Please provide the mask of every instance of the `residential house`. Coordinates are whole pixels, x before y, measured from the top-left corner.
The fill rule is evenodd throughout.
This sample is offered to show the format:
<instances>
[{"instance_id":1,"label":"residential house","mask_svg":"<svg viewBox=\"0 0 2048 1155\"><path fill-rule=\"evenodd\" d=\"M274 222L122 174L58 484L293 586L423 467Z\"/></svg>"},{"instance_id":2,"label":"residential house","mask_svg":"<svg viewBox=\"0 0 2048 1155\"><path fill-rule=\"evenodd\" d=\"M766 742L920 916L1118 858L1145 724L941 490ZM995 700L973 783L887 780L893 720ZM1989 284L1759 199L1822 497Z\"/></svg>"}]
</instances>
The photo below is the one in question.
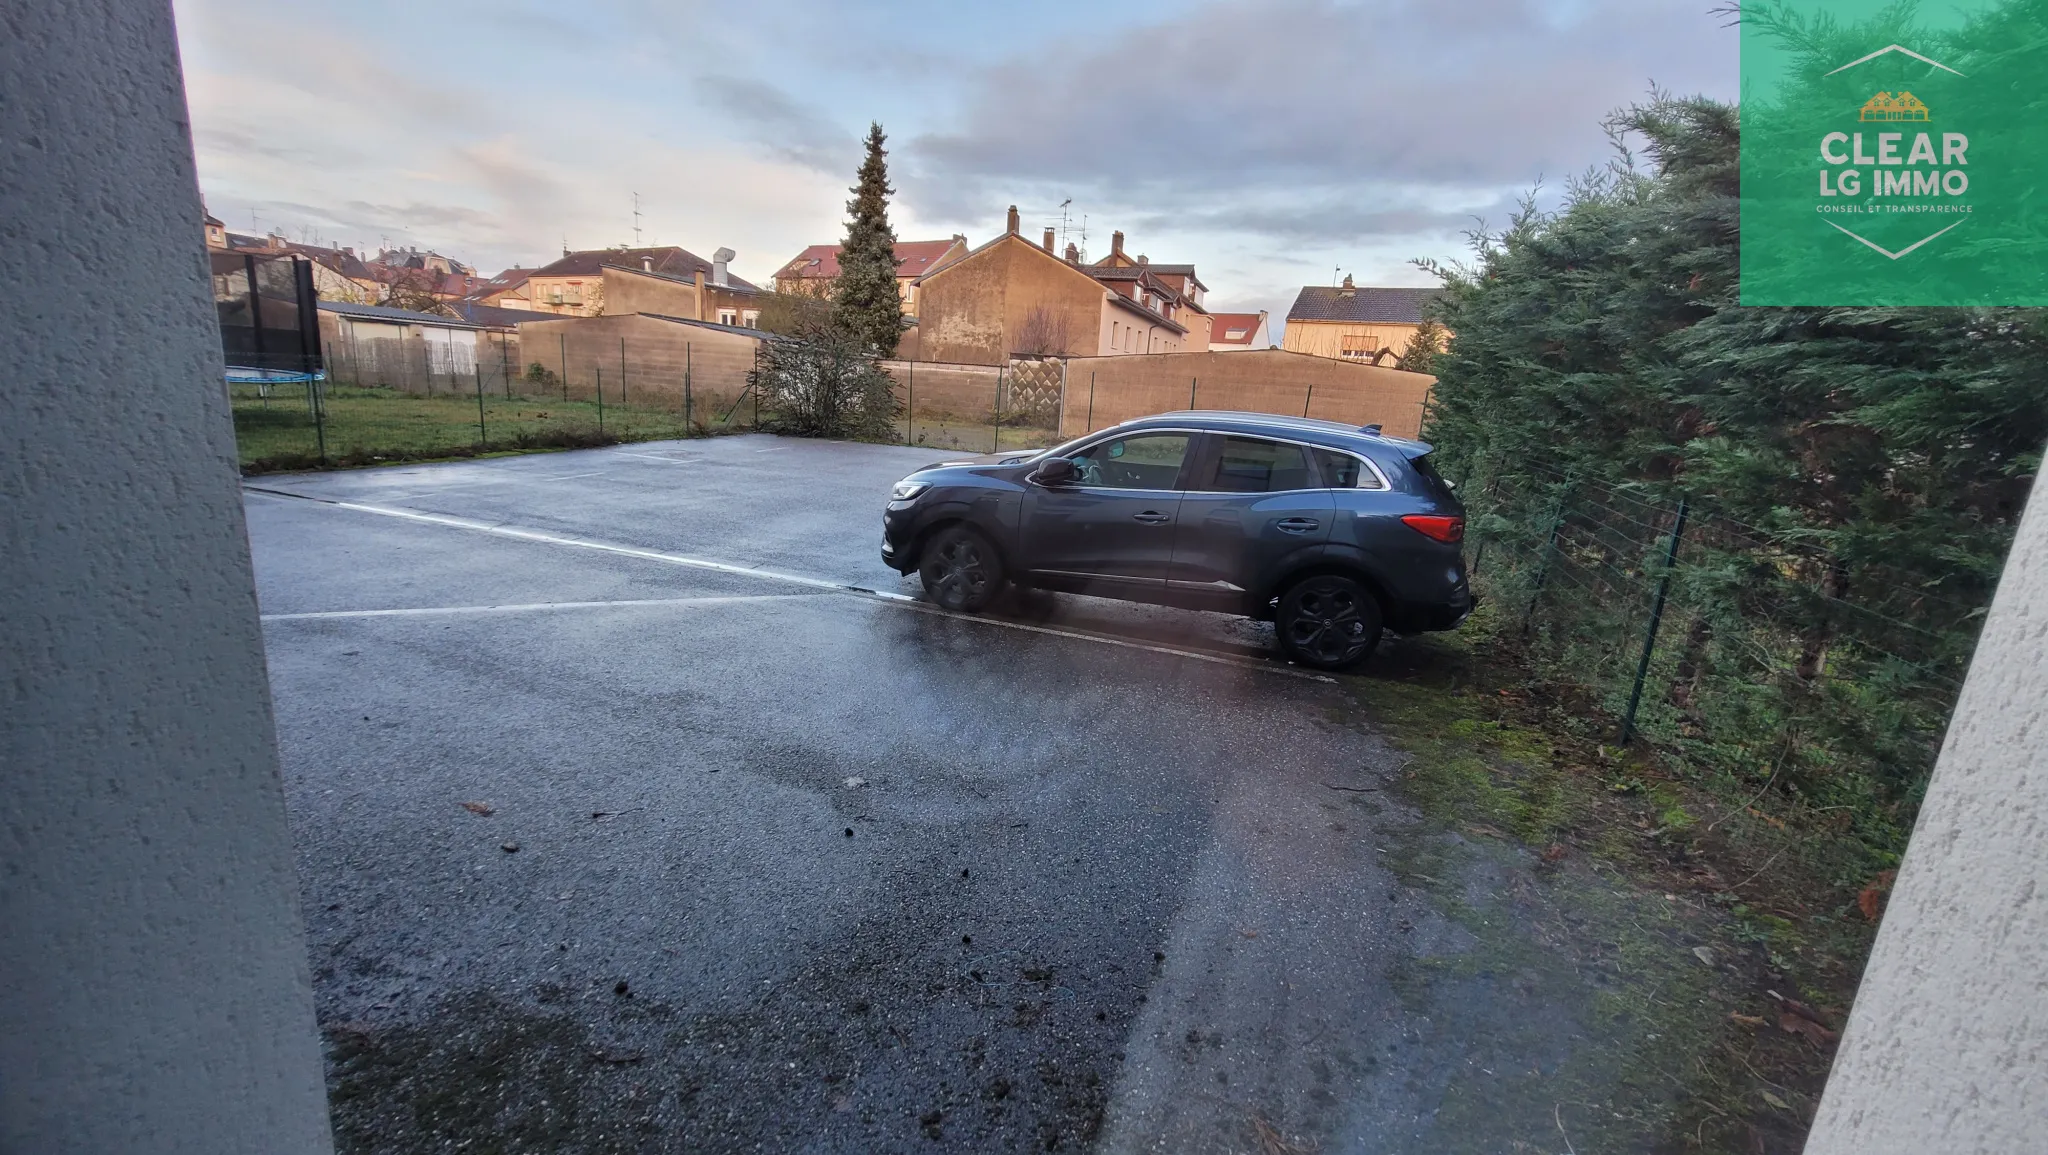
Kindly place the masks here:
<instances>
[{"instance_id":1,"label":"residential house","mask_svg":"<svg viewBox=\"0 0 2048 1155\"><path fill-rule=\"evenodd\" d=\"M566 251L561 259L533 271L526 278L528 309L553 315L582 317L647 312L749 327L758 319L759 288L731 274L728 267L735 254L729 249L718 249L710 262L676 246Z\"/></svg>"},{"instance_id":2,"label":"residential house","mask_svg":"<svg viewBox=\"0 0 2048 1155\"><path fill-rule=\"evenodd\" d=\"M404 249L389 249L380 251L376 257L370 259L370 263L393 268L419 269L442 275L454 274L475 276L476 271L474 267L432 251L421 253L415 246Z\"/></svg>"},{"instance_id":3,"label":"residential house","mask_svg":"<svg viewBox=\"0 0 2048 1155\"><path fill-rule=\"evenodd\" d=\"M1423 322L1423 310L1441 291L1433 288L1359 287L1348 274L1339 287L1305 286L1288 314L1282 348L1324 357L1378 363L1383 357L1397 359L1406 353L1411 338Z\"/></svg>"},{"instance_id":4,"label":"residential house","mask_svg":"<svg viewBox=\"0 0 2048 1155\"><path fill-rule=\"evenodd\" d=\"M531 310L529 279L534 270L515 266L505 270L481 284L466 300L474 303L504 309Z\"/></svg>"},{"instance_id":5,"label":"residential house","mask_svg":"<svg viewBox=\"0 0 2048 1155\"><path fill-rule=\"evenodd\" d=\"M1205 303L1207 288L1199 279L1192 264L1153 264L1145 254L1131 255L1125 250L1125 234L1121 230L1112 232L1110 254L1089 266L1090 273L1118 290L1130 292L1149 307L1163 312L1188 330L1188 351L1206 350L1212 328Z\"/></svg>"},{"instance_id":6,"label":"residential house","mask_svg":"<svg viewBox=\"0 0 2048 1155\"><path fill-rule=\"evenodd\" d=\"M1101 277L1103 270L1080 264L1071 245L1063 256L1054 252L1054 232L1048 229L1037 245L1019 235L1019 212L1011 205L1004 234L918 279L918 325L900 351L927 360L1000 365L1015 356L1085 356L1179 352L1189 348L1189 329L1171 316L1175 295L1163 283L1143 275Z\"/></svg>"},{"instance_id":7,"label":"residential house","mask_svg":"<svg viewBox=\"0 0 2048 1155\"><path fill-rule=\"evenodd\" d=\"M1210 315L1212 327L1209 342L1209 350L1218 352L1264 350L1272 346L1269 332L1267 311L1262 310L1256 313L1214 313Z\"/></svg>"},{"instance_id":8,"label":"residential house","mask_svg":"<svg viewBox=\"0 0 2048 1155\"><path fill-rule=\"evenodd\" d=\"M898 241L894 247L898 290L905 314L915 316L918 309L916 282L921 277L967 254L968 246L964 236L957 234L946 240L922 241ZM774 278L777 292L823 297L827 295L840 272L839 257L841 245L810 245L779 270Z\"/></svg>"},{"instance_id":9,"label":"residential house","mask_svg":"<svg viewBox=\"0 0 2048 1155\"><path fill-rule=\"evenodd\" d=\"M227 251L229 247L224 222L207 212L204 216L204 233L206 248L211 252Z\"/></svg>"}]
</instances>

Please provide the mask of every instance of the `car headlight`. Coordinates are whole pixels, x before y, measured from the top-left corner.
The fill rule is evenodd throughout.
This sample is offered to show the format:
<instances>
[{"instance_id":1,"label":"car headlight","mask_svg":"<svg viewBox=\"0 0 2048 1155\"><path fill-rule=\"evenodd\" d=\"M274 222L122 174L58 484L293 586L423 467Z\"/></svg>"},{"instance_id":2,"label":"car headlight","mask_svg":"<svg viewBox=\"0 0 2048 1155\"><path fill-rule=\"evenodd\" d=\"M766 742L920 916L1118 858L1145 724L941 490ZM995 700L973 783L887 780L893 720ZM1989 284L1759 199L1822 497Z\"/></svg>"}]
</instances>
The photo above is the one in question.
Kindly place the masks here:
<instances>
[{"instance_id":1,"label":"car headlight","mask_svg":"<svg viewBox=\"0 0 2048 1155\"><path fill-rule=\"evenodd\" d=\"M891 500L896 501L906 501L914 499L931 487L927 483L906 480L897 483L892 489Z\"/></svg>"}]
</instances>

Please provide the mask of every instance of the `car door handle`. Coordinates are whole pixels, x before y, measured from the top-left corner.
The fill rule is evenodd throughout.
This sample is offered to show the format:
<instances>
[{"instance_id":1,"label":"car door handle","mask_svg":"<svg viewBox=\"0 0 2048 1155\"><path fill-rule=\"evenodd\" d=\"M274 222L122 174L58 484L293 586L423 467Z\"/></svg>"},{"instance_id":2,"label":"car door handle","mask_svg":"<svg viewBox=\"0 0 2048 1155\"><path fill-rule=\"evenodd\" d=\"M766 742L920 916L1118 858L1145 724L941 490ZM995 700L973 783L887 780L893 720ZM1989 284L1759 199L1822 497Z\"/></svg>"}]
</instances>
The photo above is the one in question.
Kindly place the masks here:
<instances>
[{"instance_id":1,"label":"car door handle","mask_svg":"<svg viewBox=\"0 0 2048 1155\"><path fill-rule=\"evenodd\" d=\"M1133 515L1133 520L1147 524L1161 524L1171 520L1170 515L1156 511L1146 510Z\"/></svg>"},{"instance_id":2,"label":"car door handle","mask_svg":"<svg viewBox=\"0 0 2048 1155\"><path fill-rule=\"evenodd\" d=\"M1284 532L1293 533L1304 533L1317 529L1320 523L1317 519L1302 517L1291 517L1280 519L1275 522L1276 527Z\"/></svg>"}]
</instances>

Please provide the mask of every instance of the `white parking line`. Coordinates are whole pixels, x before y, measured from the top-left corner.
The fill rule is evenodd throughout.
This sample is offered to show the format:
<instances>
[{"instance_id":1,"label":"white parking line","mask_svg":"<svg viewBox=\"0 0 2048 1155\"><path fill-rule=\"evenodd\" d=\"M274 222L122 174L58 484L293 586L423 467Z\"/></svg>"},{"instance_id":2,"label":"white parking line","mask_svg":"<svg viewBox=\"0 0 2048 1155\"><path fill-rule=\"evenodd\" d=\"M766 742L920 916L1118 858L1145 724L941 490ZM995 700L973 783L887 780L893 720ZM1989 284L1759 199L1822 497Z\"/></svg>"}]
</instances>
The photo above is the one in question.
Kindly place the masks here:
<instances>
[{"instance_id":1,"label":"white parking line","mask_svg":"<svg viewBox=\"0 0 2048 1155\"><path fill-rule=\"evenodd\" d=\"M508 613L600 608L731 604L813 598L824 594L781 594L777 595L719 595L677 598L431 607L281 613L260 615L264 622L285 621Z\"/></svg>"},{"instance_id":2,"label":"white parking line","mask_svg":"<svg viewBox=\"0 0 2048 1155\"><path fill-rule=\"evenodd\" d=\"M1333 677L1245 658L1185 649L945 610L907 595L763 568L736 564L447 516L332 499L245 485L245 491L261 495L309 501L352 511L528 541L622 555L687 568L767 579L829 592L875 600L916 611L967 622L1162 654L1254 671L1334 684ZM354 616L390 614L394 611L336 611Z\"/></svg>"},{"instance_id":3,"label":"white parking line","mask_svg":"<svg viewBox=\"0 0 2048 1155\"><path fill-rule=\"evenodd\" d=\"M692 462L699 459L693 458L677 458L626 451L615 451L613 456L627 457L678 465Z\"/></svg>"}]
</instances>

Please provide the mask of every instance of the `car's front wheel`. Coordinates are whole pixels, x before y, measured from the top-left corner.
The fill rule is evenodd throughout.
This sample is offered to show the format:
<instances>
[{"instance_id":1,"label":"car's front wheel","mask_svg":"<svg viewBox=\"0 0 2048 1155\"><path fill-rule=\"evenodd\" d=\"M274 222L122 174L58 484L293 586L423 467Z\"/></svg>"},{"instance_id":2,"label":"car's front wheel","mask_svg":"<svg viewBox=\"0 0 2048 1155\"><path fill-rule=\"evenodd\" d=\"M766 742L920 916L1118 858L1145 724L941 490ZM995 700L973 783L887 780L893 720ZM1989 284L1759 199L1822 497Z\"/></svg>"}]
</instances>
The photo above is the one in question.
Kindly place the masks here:
<instances>
[{"instance_id":1,"label":"car's front wheel","mask_svg":"<svg viewBox=\"0 0 2048 1155\"><path fill-rule=\"evenodd\" d=\"M967 526L953 526L941 530L922 550L919 567L920 577L927 596L944 609L963 612L977 612L986 607L999 592L1005 579L1001 557L985 536Z\"/></svg>"},{"instance_id":2,"label":"car's front wheel","mask_svg":"<svg viewBox=\"0 0 2048 1155\"><path fill-rule=\"evenodd\" d=\"M1359 582L1343 575L1327 574L1308 577L1289 588L1280 598L1275 617L1276 637L1283 652L1298 663L1326 670L1342 670L1359 664L1375 650L1382 633L1382 613L1376 597Z\"/></svg>"}]
</instances>

